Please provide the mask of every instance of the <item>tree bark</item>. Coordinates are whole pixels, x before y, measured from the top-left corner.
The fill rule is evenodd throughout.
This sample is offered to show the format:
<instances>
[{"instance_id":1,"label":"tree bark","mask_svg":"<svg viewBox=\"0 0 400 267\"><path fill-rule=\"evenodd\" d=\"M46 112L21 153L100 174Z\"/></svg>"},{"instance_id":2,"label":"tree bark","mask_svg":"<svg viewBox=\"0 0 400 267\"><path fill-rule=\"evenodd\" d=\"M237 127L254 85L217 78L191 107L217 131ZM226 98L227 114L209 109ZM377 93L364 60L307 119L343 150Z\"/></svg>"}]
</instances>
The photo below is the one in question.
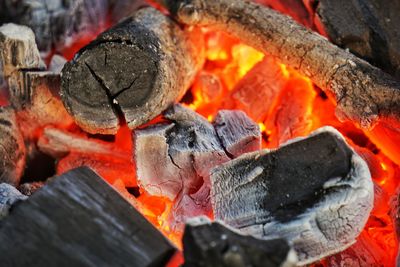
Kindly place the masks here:
<instances>
[{"instance_id":1,"label":"tree bark","mask_svg":"<svg viewBox=\"0 0 400 267\"><path fill-rule=\"evenodd\" d=\"M392 77L361 59L331 43L323 37L305 28L288 17L270 9L249 1L227 0L212 1L202 0L165 0L161 1L180 22L190 25L206 26L212 29L225 31L239 38L245 43L265 53L278 58L285 64L297 70L302 74L308 77L318 86L335 97L337 105L337 116L342 120L349 119L358 123L365 128L369 128L375 125L379 118L394 117L399 121L400 111L400 83Z\"/></svg>"}]
</instances>

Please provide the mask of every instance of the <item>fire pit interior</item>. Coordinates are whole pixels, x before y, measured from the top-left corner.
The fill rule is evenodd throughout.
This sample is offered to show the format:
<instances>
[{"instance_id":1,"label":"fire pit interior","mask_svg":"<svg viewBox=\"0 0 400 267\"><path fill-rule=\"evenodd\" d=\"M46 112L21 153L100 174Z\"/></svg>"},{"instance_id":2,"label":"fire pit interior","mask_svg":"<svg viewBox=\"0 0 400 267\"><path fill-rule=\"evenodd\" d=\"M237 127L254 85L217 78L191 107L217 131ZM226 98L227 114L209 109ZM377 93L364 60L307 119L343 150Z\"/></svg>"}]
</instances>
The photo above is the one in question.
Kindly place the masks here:
<instances>
[{"instance_id":1,"label":"fire pit interior","mask_svg":"<svg viewBox=\"0 0 400 267\"><path fill-rule=\"evenodd\" d=\"M328 0L66 0L2 0L0 4L0 176L0 266L298 266L396 266L400 233L400 43L400 5L398 1L362 0L342 1Z\"/></svg>"}]
</instances>

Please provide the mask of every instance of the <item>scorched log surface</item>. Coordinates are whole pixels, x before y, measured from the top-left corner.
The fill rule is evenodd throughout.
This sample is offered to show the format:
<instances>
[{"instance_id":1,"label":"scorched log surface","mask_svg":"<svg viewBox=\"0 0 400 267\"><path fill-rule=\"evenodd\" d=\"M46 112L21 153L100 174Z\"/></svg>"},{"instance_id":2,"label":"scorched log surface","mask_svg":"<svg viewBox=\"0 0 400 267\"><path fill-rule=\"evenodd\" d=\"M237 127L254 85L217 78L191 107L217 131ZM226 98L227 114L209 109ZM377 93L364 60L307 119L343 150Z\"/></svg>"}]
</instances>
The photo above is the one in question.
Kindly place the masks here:
<instances>
[{"instance_id":1,"label":"scorched log surface","mask_svg":"<svg viewBox=\"0 0 400 267\"><path fill-rule=\"evenodd\" d=\"M192 39L192 32L187 29L182 29L178 24L155 9L148 7L138 11L101 35L94 41L79 52L71 62L67 63L62 72L62 98L67 109L79 125L86 131L92 133L115 134L119 127L119 116L124 117L128 125L132 129L156 117L170 105L179 99L189 87L203 61L202 44L202 33L196 30L196 40Z\"/></svg>"},{"instance_id":2,"label":"scorched log surface","mask_svg":"<svg viewBox=\"0 0 400 267\"><path fill-rule=\"evenodd\" d=\"M34 194L27 200L14 207L9 216L2 221L0 229L0 261L2 266L163 266L175 249L158 230L154 227L117 192L101 178L88 168L84 167L74 170L54 179Z\"/></svg>"}]
</instances>

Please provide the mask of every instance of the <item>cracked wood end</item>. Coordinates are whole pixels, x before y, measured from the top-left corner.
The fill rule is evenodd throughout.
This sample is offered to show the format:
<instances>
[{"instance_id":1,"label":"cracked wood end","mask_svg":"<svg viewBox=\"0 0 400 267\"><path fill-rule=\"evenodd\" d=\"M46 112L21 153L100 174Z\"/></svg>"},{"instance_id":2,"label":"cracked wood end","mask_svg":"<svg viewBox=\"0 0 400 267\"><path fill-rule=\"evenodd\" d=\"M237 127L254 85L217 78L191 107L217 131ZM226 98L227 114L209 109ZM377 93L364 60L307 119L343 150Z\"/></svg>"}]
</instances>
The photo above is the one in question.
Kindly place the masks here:
<instances>
[{"instance_id":1,"label":"cracked wood end","mask_svg":"<svg viewBox=\"0 0 400 267\"><path fill-rule=\"evenodd\" d=\"M373 185L367 164L346 144L344 139L339 132L330 127L324 127L312 133L309 137L294 139L277 150L267 150L246 154L214 169L211 178L211 197L215 218L237 228L244 232L268 239L277 237L287 239L294 247L299 257L299 264L303 265L343 250L353 243L363 228L368 218L373 205Z\"/></svg>"},{"instance_id":2,"label":"cracked wood end","mask_svg":"<svg viewBox=\"0 0 400 267\"><path fill-rule=\"evenodd\" d=\"M173 21L155 9L148 7L138 11L132 16L127 18L109 30L103 33L95 40L79 52L71 62L67 63L62 72L62 84L61 95L66 108L81 128L90 133L115 134L119 128L119 119L124 118L128 125L132 129L156 117L170 105L181 98L190 85L195 75L203 62L203 49L201 32L197 29L183 29ZM196 31L196 40L192 39Z\"/></svg>"},{"instance_id":3,"label":"cracked wood end","mask_svg":"<svg viewBox=\"0 0 400 267\"><path fill-rule=\"evenodd\" d=\"M392 77L361 59L331 43L326 39L300 25L288 17L268 8L249 1L227 0L212 1L204 0L159 0L169 9L171 14L183 23L189 25L206 26L212 29L225 31L266 54L279 58L281 62L297 70L302 74L308 77L318 86L334 97L337 103L337 114L340 119L349 119L366 128L374 126L379 119L393 118L398 122L400 115L400 83Z\"/></svg>"}]
</instances>

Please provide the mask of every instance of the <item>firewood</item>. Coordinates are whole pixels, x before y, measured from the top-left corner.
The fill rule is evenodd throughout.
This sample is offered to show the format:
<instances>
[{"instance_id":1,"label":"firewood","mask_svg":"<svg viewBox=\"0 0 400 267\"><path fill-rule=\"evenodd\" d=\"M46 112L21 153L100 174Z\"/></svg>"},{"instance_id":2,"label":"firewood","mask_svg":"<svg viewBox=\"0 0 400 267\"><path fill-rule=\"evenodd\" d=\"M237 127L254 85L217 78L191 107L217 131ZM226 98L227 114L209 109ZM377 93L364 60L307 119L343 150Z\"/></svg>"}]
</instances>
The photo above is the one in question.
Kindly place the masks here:
<instances>
[{"instance_id":1,"label":"firewood","mask_svg":"<svg viewBox=\"0 0 400 267\"><path fill-rule=\"evenodd\" d=\"M389 75L347 51L339 48L323 37L298 24L288 17L270 9L248 1L228 0L213 1L201 0L159 0L169 9L171 14L184 24L191 25L205 26L215 30L225 31L266 54L279 58L281 62L297 70L302 74L308 77L318 86L334 97L337 103L337 116L342 119L349 119L358 123L363 127L368 128L374 126L378 119L395 118L400 118L400 83Z\"/></svg>"},{"instance_id":2,"label":"firewood","mask_svg":"<svg viewBox=\"0 0 400 267\"><path fill-rule=\"evenodd\" d=\"M22 194L16 188L9 184L5 183L1 183L0 186L0 221L6 217L9 213L9 211L14 204L19 201L27 199L27 197Z\"/></svg>"},{"instance_id":3,"label":"firewood","mask_svg":"<svg viewBox=\"0 0 400 267\"><path fill-rule=\"evenodd\" d=\"M73 124L73 120L66 110L59 96L60 84L60 75L52 72L44 71L18 70L8 79L9 85L10 101L12 106L16 109L18 122L25 138L26 139L35 139L37 130L49 125L57 126L61 128L66 128Z\"/></svg>"},{"instance_id":4,"label":"firewood","mask_svg":"<svg viewBox=\"0 0 400 267\"><path fill-rule=\"evenodd\" d=\"M0 157L1 161L0 172L0 183L8 183L15 186L19 184L20 179L23 173L25 166L26 149L22 135L17 125L15 113L13 109L8 107L0 107Z\"/></svg>"},{"instance_id":5,"label":"firewood","mask_svg":"<svg viewBox=\"0 0 400 267\"><path fill-rule=\"evenodd\" d=\"M269 238L278 237L287 239L294 247L299 257L299 264L306 264L345 249L353 243L365 225L373 205L373 185L367 164L347 145L339 132L330 127L325 127L312 133L309 137L296 139L273 151L268 150L246 154L214 169L211 176L212 190L211 197L215 218L223 221L230 225L241 229L241 231L261 237Z\"/></svg>"},{"instance_id":6,"label":"firewood","mask_svg":"<svg viewBox=\"0 0 400 267\"><path fill-rule=\"evenodd\" d=\"M320 0L314 6L315 17L319 19L322 23L323 29L331 41L341 47L350 49L350 51L368 61L372 64L381 68L387 72L400 78L400 31L398 27L400 20L398 15L400 12L400 2L388 0L367 0L345 1L334 1Z\"/></svg>"},{"instance_id":7,"label":"firewood","mask_svg":"<svg viewBox=\"0 0 400 267\"><path fill-rule=\"evenodd\" d=\"M107 9L107 0L72 0L54 1L32 0L4 0L0 2L0 24L11 22L31 27L35 34L39 49L43 52L49 52L53 49L60 50L65 46L70 45L72 41L88 35L93 34L106 27Z\"/></svg>"},{"instance_id":8,"label":"firewood","mask_svg":"<svg viewBox=\"0 0 400 267\"><path fill-rule=\"evenodd\" d=\"M213 124L219 139L228 154L232 157L237 157L245 153L250 152L256 151L261 149L261 132L259 126L253 121L242 111L238 111L221 110L217 114L214 120Z\"/></svg>"},{"instance_id":9,"label":"firewood","mask_svg":"<svg viewBox=\"0 0 400 267\"><path fill-rule=\"evenodd\" d=\"M185 261L183 266L198 267L218 266L219 267L242 266L250 266L259 267L264 266L273 267L286 266L284 267L296 266L297 257L295 253L284 239L263 240L241 234L236 230L230 228L220 222L211 222L206 218L199 218L191 219L186 226L183 238L184 253Z\"/></svg>"},{"instance_id":10,"label":"firewood","mask_svg":"<svg viewBox=\"0 0 400 267\"><path fill-rule=\"evenodd\" d=\"M202 44L202 36L200 31L192 29L182 29L178 24L155 9L148 7L140 10L100 35L97 39L80 51L71 62L67 63L62 72L62 88L61 93L63 101L67 109L81 128L90 133L115 134L119 127L120 116L124 118L128 126L132 129L156 117L173 103L181 98L192 82L196 73L203 61Z\"/></svg>"},{"instance_id":11,"label":"firewood","mask_svg":"<svg viewBox=\"0 0 400 267\"><path fill-rule=\"evenodd\" d=\"M44 66L41 60L39 52L35 40L35 36L31 29L27 27L14 24L6 24L0 27L0 57L4 78L6 79L19 69L32 69L43 68Z\"/></svg>"},{"instance_id":12,"label":"firewood","mask_svg":"<svg viewBox=\"0 0 400 267\"><path fill-rule=\"evenodd\" d=\"M10 214L2 222L0 230L0 260L4 266L133 266L163 266L173 253L175 249L164 236L116 191L94 172L87 168L79 168L56 178L51 181L25 201L15 206Z\"/></svg>"}]
</instances>

